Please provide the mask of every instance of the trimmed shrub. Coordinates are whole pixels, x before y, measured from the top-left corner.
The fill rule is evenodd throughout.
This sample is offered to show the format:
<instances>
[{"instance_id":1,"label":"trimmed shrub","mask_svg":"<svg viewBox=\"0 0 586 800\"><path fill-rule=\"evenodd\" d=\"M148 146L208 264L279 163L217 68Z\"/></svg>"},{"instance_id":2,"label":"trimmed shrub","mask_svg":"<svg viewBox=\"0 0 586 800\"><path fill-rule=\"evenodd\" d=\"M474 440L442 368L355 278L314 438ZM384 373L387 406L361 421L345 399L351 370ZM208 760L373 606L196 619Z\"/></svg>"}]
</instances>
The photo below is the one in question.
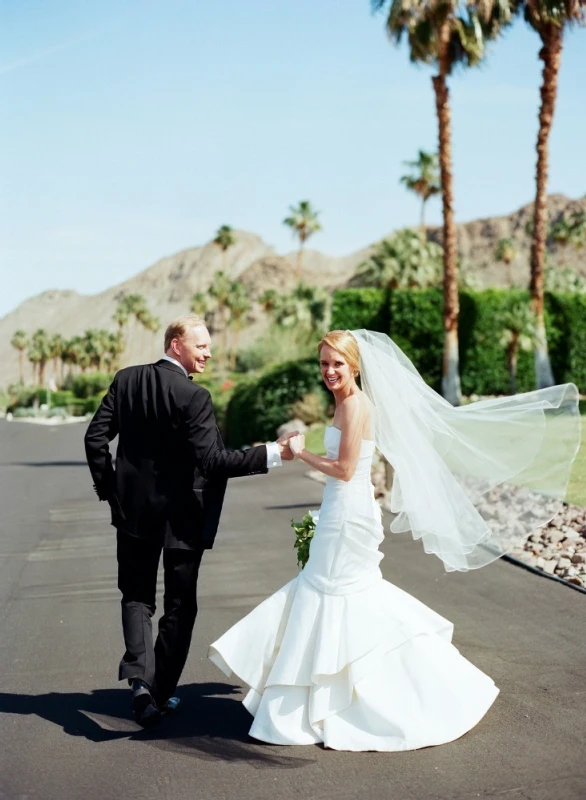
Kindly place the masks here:
<instances>
[{"instance_id":1,"label":"trimmed shrub","mask_svg":"<svg viewBox=\"0 0 586 800\"><path fill-rule=\"evenodd\" d=\"M76 398L87 399L100 393L109 388L114 376L110 374L102 373L93 373L85 375L77 375L72 377L68 384L67 388L70 388Z\"/></svg>"},{"instance_id":2,"label":"trimmed shrub","mask_svg":"<svg viewBox=\"0 0 586 800\"><path fill-rule=\"evenodd\" d=\"M437 391L441 389L444 335L442 313L442 290L428 289L426 290L397 290L391 293L389 300L390 334L396 343L412 361L427 383Z\"/></svg>"},{"instance_id":3,"label":"trimmed shrub","mask_svg":"<svg viewBox=\"0 0 586 800\"><path fill-rule=\"evenodd\" d=\"M335 292L334 307L347 316L336 319L336 327L347 328L363 327L388 333L414 363L424 379L437 391L441 390L444 335L442 314L443 298L441 289L415 290L394 290L388 294L387 328L368 325L366 312L361 321L350 316L357 308L374 309L374 293L382 290L354 289ZM502 331L498 321L502 313L518 303L529 303L529 293L521 290L490 289L479 291L465 291L460 293L459 339L461 381L463 394L500 395L510 392L510 381L505 348L500 342ZM579 294L547 293L545 299L545 318L550 356L555 379L559 382L575 382L581 392L586 392L586 296ZM531 352L519 351L518 356L517 378L518 392L529 391L535 388L534 360ZM374 318L377 325L384 316L380 314ZM362 302L359 296L365 292Z\"/></svg>"},{"instance_id":4,"label":"trimmed shrub","mask_svg":"<svg viewBox=\"0 0 586 800\"><path fill-rule=\"evenodd\" d=\"M226 432L229 443L236 447L256 441L264 441L273 439L279 426L291 418L293 405L311 392L322 392L327 401L328 393L321 379L317 357L300 361L287 363L273 369L257 380L238 387L228 405L226 417Z\"/></svg>"},{"instance_id":5,"label":"trimmed shrub","mask_svg":"<svg viewBox=\"0 0 586 800\"><path fill-rule=\"evenodd\" d=\"M389 304L388 299L389 293L386 289L368 288L351 288L335 291L333 298L331 329L352 330L364 328L370 330L388 333L389 329Z\"/></svg>"}]
</instances>

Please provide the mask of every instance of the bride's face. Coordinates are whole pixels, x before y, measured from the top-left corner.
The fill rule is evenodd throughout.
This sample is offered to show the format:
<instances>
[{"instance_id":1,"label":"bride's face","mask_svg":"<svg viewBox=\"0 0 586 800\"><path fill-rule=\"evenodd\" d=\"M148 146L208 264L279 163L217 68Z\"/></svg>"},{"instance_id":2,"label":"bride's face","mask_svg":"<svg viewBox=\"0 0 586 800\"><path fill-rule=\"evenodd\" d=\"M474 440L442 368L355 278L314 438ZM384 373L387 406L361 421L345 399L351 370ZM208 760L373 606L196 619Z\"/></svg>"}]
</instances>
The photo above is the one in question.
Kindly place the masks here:
<instances>
[{"instance_id":1,"label":"bride's face","mask_svg":"<svg viewBox=\"0 0 586 800\"><path fill-rule=\"evenodd\" d=\"M331 391L336 392L342 390L348 386L354 379L352 371L343 356L329 345L325 344L321 347L320 356L320 367L323 380L326 385Z\"/></svg>"}]
</instances>

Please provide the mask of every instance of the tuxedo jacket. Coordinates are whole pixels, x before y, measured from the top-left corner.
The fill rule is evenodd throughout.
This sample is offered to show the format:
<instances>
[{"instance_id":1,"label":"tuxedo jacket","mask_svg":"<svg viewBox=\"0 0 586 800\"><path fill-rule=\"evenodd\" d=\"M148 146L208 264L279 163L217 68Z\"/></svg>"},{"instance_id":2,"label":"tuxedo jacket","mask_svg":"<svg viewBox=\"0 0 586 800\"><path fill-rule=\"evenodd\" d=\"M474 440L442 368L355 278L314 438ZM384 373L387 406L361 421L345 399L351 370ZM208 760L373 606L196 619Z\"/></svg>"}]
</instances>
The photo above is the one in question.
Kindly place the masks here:
<instances>
[{"instance_id":1,"label":"tuxedo jacket","mask_svg":"<svg viewBox=\"0 0 586 800\"><path fill-rule=\"evenodd\" d=\"M112 512L112 524L121 532L147 539L163 535L165 546L185 549L212 548L216 534L228 478L267 472L267 453L264 445L249 449L244 452L226 450L217 426L209 392L186 377L180 367L164 359L154 364L128 367L118 372L87 430L85 437L86 455L98 497L109 502ZM108 443L119 435L114 469Z\"/></svg>"}]
</instances>

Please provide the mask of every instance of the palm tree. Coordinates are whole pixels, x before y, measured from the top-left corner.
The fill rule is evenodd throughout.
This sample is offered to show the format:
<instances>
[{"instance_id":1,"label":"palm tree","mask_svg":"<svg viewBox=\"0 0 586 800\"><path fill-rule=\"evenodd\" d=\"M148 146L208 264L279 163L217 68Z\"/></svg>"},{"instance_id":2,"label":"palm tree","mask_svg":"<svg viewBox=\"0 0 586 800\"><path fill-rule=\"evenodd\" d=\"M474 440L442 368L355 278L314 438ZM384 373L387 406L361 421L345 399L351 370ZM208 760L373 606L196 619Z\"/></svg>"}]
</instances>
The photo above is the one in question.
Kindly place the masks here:
<instances>
[{"instance_id":1,"label":"palm tree","mask_svg":"<svg viewBox=\"0 0 586 800\"><path fill-rule=\"evenodd\" d=\"M15 348L18 352L19 368L19 381L22 385L24 382L24 351L29 345L26 332L19 328L14 334L11 340L11 346Z\"/></svg>"},{"instance_id":2,"label":"palm tree","mask_svg":"<svg viewBox=\"0 0 586 800\"><path fill-rule=\"evenodd\" d=\"M222 336L222 343L218 360L219 361L227 356L227 349L228 343L227 339L228 333L228 325L230 313L229 298L233 287L233 283L221 270L215 273L213 281L209 288L209 295L215 300L215 304L220 320L220 325Z\"/></svg>"},{"instance_id":3,"label":"palm tree","mask_svg":"<svg viewBox=\"0 0 586 800\"><path fill-rule=\"evenodd\" d=\"M420 222L422 239L426 238L425 227L425 205L431 197L440 193L441 189L438 154L419 150L417 161L404 161L404 165L409 167L413 172L400 178L400 182L421 198L421 218Z\"/></svg>"},{"instance_id":4,"label":"palm tree","mask_svg":"<svg viewBox=\"0 0 586 800\"><path fill-rule=\"evenodd\" d=\"M584 245L586 237L586 213L583 211L575 211L568 218L564 215L551 225L549 235L554 242L564 248L571 245L580 250Z\"/></svg>"},{"instance_id":5,"label":"palm tree","mask_svg":"<svg viewBox=\"0 0 586 800\"><path fill-rule=\"evenodd\" d=\"M283 224L290 227L299 240L299 248L297 256L296 271L297 278L300 278L302 269L302 258L304 245L310 236L322 229L322 227L318 220L318 212L312 208L310 201L301 201L297 207L291 206L289 209L291 214L283 220Z\"/></svg>"},{"instance_id":6,"label":"palm tree","mask_svg":"<svg viewBox=\"0 0 586 800\"><path fill-rule=\"evenodd\" d=\"M35 332L31 338L31 351L34 356L33 360L29 354L29 359L38 365L38 381L40 386L45 386L45 370L47 361L51 358L51 353L49 337L44 329L40 328Z\"/></svg>"},{"instance_id":7,"label":"palm tree","mask_svg":"<svg viewBox=\"0 0 586 800\"><path fill-rule=\"evenodd\" d=\"M444 355L442 389L443 394L454 406L461 402L459 370L458 322L459 315L457 242L453 206L453 192L451 142L451 115L447 80L457 65L468 67L479 64L484 55L485 39L496 37L501 27L511 21L511 10L507 1L487 0L476 7L463 5L455 0L439 3L435 0L391 0L386 24L389 35L394 42L400 43L403 37L407 38L411 61L435 65L437 73L432 79L435 96L439 130L439 159L442 191L444 266L443 286L444 292ZM373 11L379 11L387 5L387 0L371 0Z\"/></svg>"},{"instance_id":8,"label":"palm tree","mask_svg":"<svg viewBox=\"0 0 586 800\"><path fill-rule=\"evenodd\" d=\"M230 326L233 330L233 338L230 353L230 369L233 371L236 365L236 358L239 335L241 331L247 315L250 310L251 303L245 288L240 282L233 282L227 302L230 313Z\"/></svg>"},{"instance_id":9,"label":"palm tree","mask_svg":"<svg viewBox=\"0 0 586 800\"><path fill-rule=\"evenodd\" d=\"M126 337L125 333L127 325L132 320L140 324L144 330L149 330L156 332L160 326L160 321L149 312L145 297L137 293L127 295L123 293L117 297L118 303L112 319L117 323L119 332L125 344Z\"/></svg>"},{"instance_id":10,"label":"palm tree","mask_svg":"<svg viewBox=\"0 0 586 800\"><path fill-rule=\"evenodd\" d=\"M547 221L548 141L554 115L564 35L565 30L574 24L583 24L586 20L586 7L583 0L525 0L523 5L525 19L541 38L539 57L543 63L543 77L540 92L539 128L537 140L536 193L533 216L533 237L531 251L531 276L530 287L533 308L536 315L535 360L536 381L538 388L553 385L554 380L549 357L544 318L544 282Z\"/></svg>"},{"instance_id":11,"label":"palm tree","mask_svg":"<svg viewBox=\"0 0 586 800\"><path fill-rule=\"evenodd\" d=\"M275 307L278 300L278 292L274 289L266 289L263 293L258 299L259 303L265 312L270 314Z\"/></svg>"},{"instance_id":12,"label":"palm tree","mask_svg":"<svg viewBox=\"0 0 586 800\"><path fill-rule=\"evenodd\" d=\"M510 390L512 395L516 394L516 382L518 350L531 351L536 333L536 317L530 306L525 303L518 302L507 311L502 313L499 320L502 333L500 340L500 345L506 348L507 356L507 361L510 377Z\"/></svg>"},{"instance_id":13,"label":"palm tree","mask_svg":"<svg viewBox=\"0 0 586 800\"><path fill-rule=\"evenodd\" d=\"M202 292L196 292L191 299L190 311L205 320L206 313L208 313L210 304L208 296Z\"/></svg>"},{"instance_id":14,"label":"palm tree","mask_svg":"<svg viewBox=\"0 0 586 800\"><path fill-rule=\"evenodd\" d=\"M497 262L504 263L507 269L507 280L510 288L512 285L512 276L510 266L516 255L516 249L514 241L510 238L502 238L499 241L495 250L495 258Z\"/></svg>"},{"instance_id":15,"label":"palm tree","mask_svg":"<svg viewBox=\"0 0 586 800\"><path fill-rule=\"evenodd\" d=\"M226 267L226 256L228 249L236 243L236 238L232 227L228 225L221 225L217 231L212 243L219 247L222 253L222 270L225 271Z\"/></svg>"},{"instance_id":16,"label":"palm tree","mask_svg":"<svg viewBox=\"0 0 586 800\"><path fill-rule=\"evenodd\" d=\"M51 356L53 363L53 378L56 382L57 378L61 384L62 382L62 363L61 358L65 343L63 337L57 333L52 336L49 341L50 356ZM59 364L61 361L61 369L59 369Z\"/></svg>"},{"instance_id":17,"label":"palm tree","mask_svg":"<svg viewBox=\"0 0 586 800\"><path fill-rule=\"evenodd\" d=\"M355 286L369 286L381 288L423 288L440 286L442 277L442 261L443 255L441 246L434 242L423 241L413 229L405 229L395 233L389 240L384 240L377 245L374 253L368 260L359 265L350 283Z\"/></svg>"}]
</instances>

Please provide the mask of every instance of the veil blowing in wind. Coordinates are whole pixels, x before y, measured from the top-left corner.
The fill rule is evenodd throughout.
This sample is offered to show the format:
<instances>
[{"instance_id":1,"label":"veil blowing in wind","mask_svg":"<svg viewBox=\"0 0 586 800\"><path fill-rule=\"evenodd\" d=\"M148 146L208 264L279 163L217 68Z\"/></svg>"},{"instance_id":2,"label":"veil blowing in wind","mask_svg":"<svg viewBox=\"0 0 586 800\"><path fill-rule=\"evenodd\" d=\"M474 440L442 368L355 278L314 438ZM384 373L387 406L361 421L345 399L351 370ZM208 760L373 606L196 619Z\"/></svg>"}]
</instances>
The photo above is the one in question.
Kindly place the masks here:
<instances>
[{"instance_id":1,"label":"veil blowing in wind","mask_svg":"<svg viewBox=\"0 0 586 800\"><path fill-rule=\"evenodd\" d=\"M439 556L448 571L464 571L485 566L505 553L558 513L567 490L572 464L580 447L581 431L577 387L570 383L508 397L485 400L455 408L428 386L409 359L387 335L359 329L351 333L359 343L361 386L375 407L376 446L395 470L391 494L391 511L396 514L390 526L394 533L410 531L415 539L421 539L426 552Z\"/></svg>"}]
</instances>

